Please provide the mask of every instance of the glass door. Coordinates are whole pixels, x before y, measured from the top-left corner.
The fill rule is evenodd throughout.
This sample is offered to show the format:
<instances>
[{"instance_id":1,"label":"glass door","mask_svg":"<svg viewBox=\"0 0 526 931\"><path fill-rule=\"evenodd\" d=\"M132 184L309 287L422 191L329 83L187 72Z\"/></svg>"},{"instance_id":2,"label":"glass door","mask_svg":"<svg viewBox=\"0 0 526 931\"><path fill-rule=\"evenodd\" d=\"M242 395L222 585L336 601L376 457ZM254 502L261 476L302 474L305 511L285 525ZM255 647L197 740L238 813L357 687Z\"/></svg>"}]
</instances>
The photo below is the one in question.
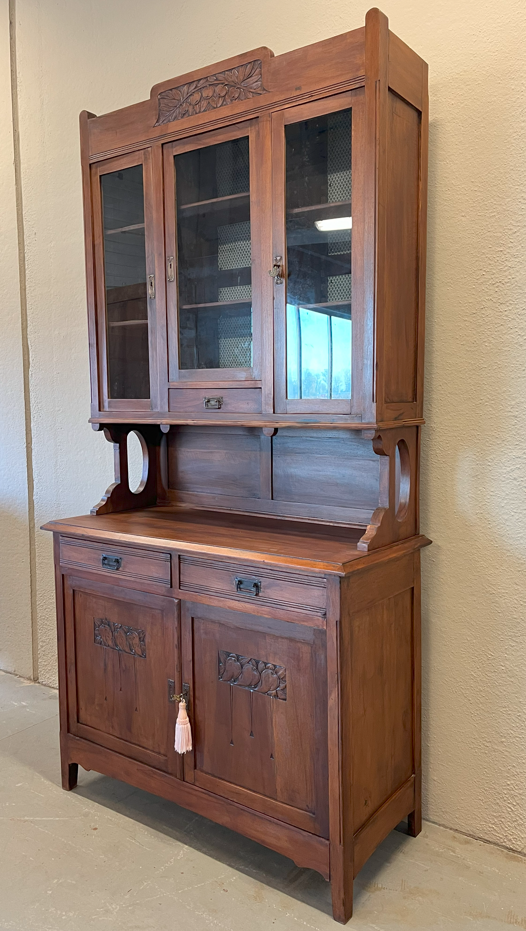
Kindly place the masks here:
<instances>
[{"instance_id":1,"label":"glass door","mask_svg":"<svg viewBox=\"0 0 526 931\"><path fill-rule=\"evenodd\" d=\"M235 387L257 387L261 386L259 351L260 341L257 286L258 272L258 245L253 214L255 157L254 146L254 122L165 146L165 193L167 269L167 293L170 339L170 387L188 388L206 383Z\"/></svg>"},{"instance_id":2,"label":"glass door","mask_svg":"<svg viewBox=\"0 0 526 931\"><path fill-rule=\"evenodd\" d=\"M353 390L353 315L352 286L353 222L357 220L353 206L353 110L351 93L331 99L294 108L274 116L273 133L275 177L274 184L275 245L274 286L277 332L276 410L280 412L351 413Z\"/></svg>"},{"instance_id":3,"label":"glass door","mask_svg":"<svg viewBox=\"0 0 526 931\"><path fill-rule=\"evenodd\" d=\"M95 251L97 285L98 331L101 384L101 409L116 410L137 410L150 409L150 360L151 324L155 309L155 261L151 245L152 233L150 220L151 182L150 152L145 152L108 161L94 167L94 198Z\"/></svg>"}]
</instances>

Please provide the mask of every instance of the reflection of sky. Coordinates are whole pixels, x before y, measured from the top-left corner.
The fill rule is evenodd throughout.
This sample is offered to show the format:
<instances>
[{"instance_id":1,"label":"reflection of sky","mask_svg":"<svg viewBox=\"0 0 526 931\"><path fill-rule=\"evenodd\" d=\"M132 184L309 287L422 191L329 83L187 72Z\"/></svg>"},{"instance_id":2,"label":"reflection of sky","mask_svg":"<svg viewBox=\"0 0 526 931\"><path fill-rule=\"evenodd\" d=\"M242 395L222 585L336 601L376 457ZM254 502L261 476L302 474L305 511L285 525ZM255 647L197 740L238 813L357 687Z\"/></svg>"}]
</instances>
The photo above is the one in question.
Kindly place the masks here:
<instances>
[{"instance_id":1,"label":"reflection of sky","mask_svg":"<svg viewBox=\"0 0 526 931\"><path fill-rule=\"evenodd\" d=\"M351 353L352 325L350 320L300 307L298 314L297 305L287 304L287 391L289 399L306 398L319 399L338 398L342 399L351 397ZM332 378L329 386L331 363L331 345L332 343Z\"/></svg>"}]
</instances>

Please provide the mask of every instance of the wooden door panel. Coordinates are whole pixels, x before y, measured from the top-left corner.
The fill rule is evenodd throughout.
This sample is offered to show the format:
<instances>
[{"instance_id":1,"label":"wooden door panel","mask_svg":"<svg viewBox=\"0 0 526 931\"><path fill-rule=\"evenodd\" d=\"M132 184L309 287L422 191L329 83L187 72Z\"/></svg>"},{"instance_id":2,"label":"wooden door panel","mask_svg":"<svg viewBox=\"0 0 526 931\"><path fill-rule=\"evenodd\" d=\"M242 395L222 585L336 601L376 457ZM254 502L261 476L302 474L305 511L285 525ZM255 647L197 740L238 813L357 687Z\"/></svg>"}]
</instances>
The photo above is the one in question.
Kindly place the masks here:
<instances>
[{"instance_id":1,"label":"wooden door panel","mask_svg":"<svg viewBox=\"0 0 526 931\"><path fill-rule=\"evenodd\" d=\"M65 583L68 653L75 661L74 673L70 662L70 691L72 695L70 725L71 732L158 768L173 771L179 768L173 749L176 705L168 700L168 680L180 681L178 666L178 602L170 599L83 580L70 578Z\"/></svg>"},{"instance_id":2,"label":"wooden door panel","mask_svg":"<svg viewBox=\"0 0 526 931\"><path fill-rule=\"evenodd\" d=\"M265 621L246 614L247 623L242 625L236 612L195 605L193 619L193 688L192 711L195 746L192 777L196 784L314 833L327 834L326 787L326 710L325 631L274 620L272 632Z\"/></svg>"}]
</instances>

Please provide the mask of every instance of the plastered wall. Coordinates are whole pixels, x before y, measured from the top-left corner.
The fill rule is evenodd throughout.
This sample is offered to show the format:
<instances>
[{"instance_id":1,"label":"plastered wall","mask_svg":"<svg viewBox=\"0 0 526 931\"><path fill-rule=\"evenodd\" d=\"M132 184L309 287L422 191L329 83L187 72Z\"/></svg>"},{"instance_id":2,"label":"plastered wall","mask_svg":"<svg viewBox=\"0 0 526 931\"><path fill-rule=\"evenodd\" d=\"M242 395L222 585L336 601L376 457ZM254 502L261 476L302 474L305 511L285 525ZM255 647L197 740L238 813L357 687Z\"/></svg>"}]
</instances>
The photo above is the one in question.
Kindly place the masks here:
<instances>
[{"instance_id":1,"label":"plastered wall","mask_svg":"<svg viewBox=\"0 0 526 931\"><path fill-rule=\"evenodd\" d=\"M435 542L424 554L424 760L426 817L517 850L526 850L526 373L526 238L525 233L526 5L523 0L418 0L382 0L392 29L429 61L431 99L426 430L423 451L422 528ZM145 98L154 83L258 46L268 45L276 54L362 25L368 4L354 0L269 0L265 3L149 0L16 0L17 99L20 129L20 165L30 367L27 374L31 415L30 457L33 473L35 527L50 518L86 512L111 480L110 447L88 427L88 371L77 116L82 108L99 114ZM11 446L3 451L9 475L0 492L1 517L19 530L22 571L10 572L2 584L2 661L27 675L30 654L28 504L24 473L27 432L23 427L23 346L15 275L2 311L2 326L12 330L13 347L2 370L13 403L6 413ZM34 534L34 631L38 638L39 675L43 682L56 683L51 539L38 530ZM8 245L1 251L9 270L17 267L10 144L2 135L2 205L9 203ZM1 115L10 134L9 101Z\"/></svg>"},{"instance_id":2,"label":"plastered wall","mask_svg":"<svg viewBox=\"0 0 526 931\"><path fill-rule=\"evenodd\" d=\"M8 4L2 2L0 9L0 327L0 668L31 677L33 672L33 650L31 620L30 551L30 525L31 521L26 451L26 387L24 383L24 347L28 346L24 334L25 324L22 309L19 269L19 250L14 155L14 136L10 73L11 65Z\"/></svg>"}]
</instances>

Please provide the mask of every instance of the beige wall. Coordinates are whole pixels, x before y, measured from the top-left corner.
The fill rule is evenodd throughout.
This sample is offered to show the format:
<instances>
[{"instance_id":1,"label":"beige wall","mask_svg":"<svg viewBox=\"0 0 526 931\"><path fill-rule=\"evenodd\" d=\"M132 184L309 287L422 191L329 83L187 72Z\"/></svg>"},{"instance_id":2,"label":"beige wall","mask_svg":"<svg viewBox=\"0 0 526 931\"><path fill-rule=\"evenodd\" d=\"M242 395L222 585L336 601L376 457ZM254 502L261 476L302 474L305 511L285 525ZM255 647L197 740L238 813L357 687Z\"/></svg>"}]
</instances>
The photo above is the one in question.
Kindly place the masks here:
<instances>
[{"instance_id":1,"label":"beige wall","mask_svg":"<svg viewBox=\"0 0 526 931\"><path fill-rule=\"evenodd\" d=\"M0 329L0 668L31 677L33 670L31 618L30 557L30 530L31 518L28 489L24 368L25 326L21 300L14 157L14 147L10 71L9 12L7 2L1 1L0 9Z\"/></svg>"},{"instance_id":2,"label":"beige wall","mask_svg":"<svg viewBox=\"0 0 526 931\"><path fill-rule=\"evenodd\" d=\"M424 757L426 817L519 850L526 850L526 457L523 451L526 433L526 262L525 221L526 5L523 0L419 0L383 0L393 30L429 61L431 102L426 433L423 454L423 528L435 542L424 555ZM263 4L239 4L239 0L179 2L164 0L18 0L16 35L30 366L31 432L35 521L87 511L110 480L110 447L88 427L88 375L77 114L84 107L98 114L146 98L152 84L263 44L279 53L362 25L367 5L356 0L270 0ZM7 664L27 673L30 648L27 566L27 485L24 476L22 333L16 311L17 277L14 273L4 316L14 336L5 371L14 405L5 416L13 426L14 448L7 453L20 486L1 490L2 515L20 535L23 572L9 572L2 590ZM56 683L51 538L39 531L34 536L36 565L35 614L41 681ZM11 156L6 151L7 200L13 225ZM16 267L16 229L6 252L8 277Z\"/></svg>"}]
</instances>

